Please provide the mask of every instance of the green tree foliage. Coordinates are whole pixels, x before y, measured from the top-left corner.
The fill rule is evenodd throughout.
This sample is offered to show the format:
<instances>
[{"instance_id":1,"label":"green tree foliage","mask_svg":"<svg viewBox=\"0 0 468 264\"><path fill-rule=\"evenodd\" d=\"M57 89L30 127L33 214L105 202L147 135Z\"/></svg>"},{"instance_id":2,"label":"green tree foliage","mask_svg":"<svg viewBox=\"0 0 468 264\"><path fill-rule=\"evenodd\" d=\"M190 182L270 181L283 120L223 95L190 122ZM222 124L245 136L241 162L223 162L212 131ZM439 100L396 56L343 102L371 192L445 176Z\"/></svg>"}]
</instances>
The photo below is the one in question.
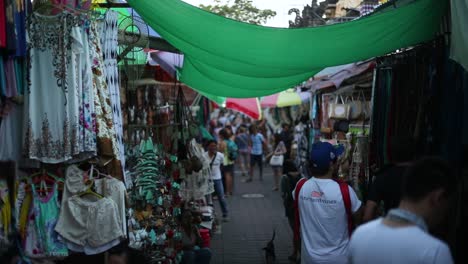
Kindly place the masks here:
<instances>
[{"instance_id":1,"label":"green tree foliage","mask_svg":"<svg viewBox=\"0 0 468 264\"><path fill-rule=\"evenodd\" d=\"M228 0L225 4L220 0L214 0L215 3L212 5L200 5L200 8L225 17L240 21L258 25L266 23L267 20L275 16L276 12L272 10L268 9L261 10L253 5L251 0L233 0L235 1Z\"/></svg>"}]
</instances>

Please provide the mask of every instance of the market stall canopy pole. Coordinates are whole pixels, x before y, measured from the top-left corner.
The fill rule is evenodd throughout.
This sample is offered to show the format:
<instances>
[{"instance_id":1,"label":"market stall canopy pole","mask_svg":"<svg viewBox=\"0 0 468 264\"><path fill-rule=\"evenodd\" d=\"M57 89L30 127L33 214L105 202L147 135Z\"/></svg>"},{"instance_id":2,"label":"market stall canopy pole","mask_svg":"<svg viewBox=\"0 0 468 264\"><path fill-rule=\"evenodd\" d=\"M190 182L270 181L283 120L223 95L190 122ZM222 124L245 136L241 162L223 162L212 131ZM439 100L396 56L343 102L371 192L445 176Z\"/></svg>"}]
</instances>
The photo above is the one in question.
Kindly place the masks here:
<instances>
[{"instance_id":1,"label":"market stall canopy pole","mask_svg":"<svg viewBox=\"0 0 468 264\"><path fill-rule=\"evenodd\" d=\"M326 67L361 61L371 57L380 56L401 48L415 45L433 38L439 27L441 19L447 8L447 0L416 0L395 8L388 8L378 13L345 23L311 28L286 29L265 27L239 22L213 14L178 0L128 0L129 5L136 10L146 22L171 44L184 54L184 64L180 72L180 80L199 91L209 94L230 97L246 98L269 95L293 87Z\"/></svg>"}]
</instances>

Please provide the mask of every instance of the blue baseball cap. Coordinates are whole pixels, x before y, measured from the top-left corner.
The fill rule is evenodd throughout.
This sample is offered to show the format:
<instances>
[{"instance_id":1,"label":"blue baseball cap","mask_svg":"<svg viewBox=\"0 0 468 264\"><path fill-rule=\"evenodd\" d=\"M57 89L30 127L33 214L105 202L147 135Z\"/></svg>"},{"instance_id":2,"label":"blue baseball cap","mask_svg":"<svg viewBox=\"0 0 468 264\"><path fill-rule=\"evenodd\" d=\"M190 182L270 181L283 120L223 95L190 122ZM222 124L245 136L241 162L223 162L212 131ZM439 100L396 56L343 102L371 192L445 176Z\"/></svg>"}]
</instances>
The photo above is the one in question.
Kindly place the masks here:
<instances>
[{"instance_id":1,"label":"blue baseball cap","mask_svg":"<svg viewBox=\"0 0 468 264\"><path fill-rule=\"evenodd\" d=\"M325 170L329 168L330 162L334 161L343 154L345 149L343 145L337 145L335 146L327 142L315 142L312 146L310 157L310 163L312 167L316 169Z\"/></svg>"}]
</instances>

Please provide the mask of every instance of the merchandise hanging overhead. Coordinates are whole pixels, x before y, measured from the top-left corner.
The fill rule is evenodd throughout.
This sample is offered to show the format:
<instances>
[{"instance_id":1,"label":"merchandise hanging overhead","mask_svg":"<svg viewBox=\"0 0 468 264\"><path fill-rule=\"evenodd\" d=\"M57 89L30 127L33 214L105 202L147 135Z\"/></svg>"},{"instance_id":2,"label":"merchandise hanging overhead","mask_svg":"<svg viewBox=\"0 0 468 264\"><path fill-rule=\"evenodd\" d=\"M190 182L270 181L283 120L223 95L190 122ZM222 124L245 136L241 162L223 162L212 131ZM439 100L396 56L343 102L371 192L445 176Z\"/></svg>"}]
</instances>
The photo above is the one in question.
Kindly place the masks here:
<instances>
[{"instance_id":1,"label":"merchandise hanging overhead","mask_svg":"<svg viewBox=\"0 0 468 264\"><path fill-rule=\"evenodd\" d=\"M307 79L326 67L364 60L371 57L383 55L400 48L417 44L432 39L438 29L439 23L446 9L448 0L416 0L403 5L398 3L375 14L346 23L310 28L289 29L264 27L240 22L225 18L200 9L178 0L128 0L129 4L138 12L145 21L170 43L185 54L184 64L180 72L180 79L193 88L205 93L228 97L254 97L267 95L287 89Z\"/></svg>"}]
</instances>

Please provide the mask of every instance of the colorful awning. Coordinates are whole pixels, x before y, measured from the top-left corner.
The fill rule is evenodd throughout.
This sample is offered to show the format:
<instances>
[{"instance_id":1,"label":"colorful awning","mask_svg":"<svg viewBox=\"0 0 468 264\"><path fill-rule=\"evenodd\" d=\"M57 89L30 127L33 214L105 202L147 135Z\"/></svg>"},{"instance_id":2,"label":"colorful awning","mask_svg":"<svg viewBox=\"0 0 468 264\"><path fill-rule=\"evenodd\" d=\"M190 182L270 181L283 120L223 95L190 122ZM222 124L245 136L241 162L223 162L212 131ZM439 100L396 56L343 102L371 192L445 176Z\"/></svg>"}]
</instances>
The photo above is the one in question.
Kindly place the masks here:
<instances>
[{"instance_id":1,"label":"colorful awning","mask_svg":"<svg viewBox=\"0 0 468 264\"><path fill-rule=\"evenodd\" d=\"M254 119L258 120L262 118L262 112L260 106L259 100L256 98L227 98L225 103L225 107L229 109L235 110L245 114Z\"/></svg>"},{"instance_id":2,"label":"colorful awning","mask_svg":"<svg viewBox=\"0 0 468 264\"><path fill-rule=\"evenodd\" d=\"M298 105L302 104L303 100L299 93L298 93L293 89L288 89L288 90L278 93L264 97L260 100L260 104L262 108L266 108L283 107Z\"/></svg>"}]
</instances>

